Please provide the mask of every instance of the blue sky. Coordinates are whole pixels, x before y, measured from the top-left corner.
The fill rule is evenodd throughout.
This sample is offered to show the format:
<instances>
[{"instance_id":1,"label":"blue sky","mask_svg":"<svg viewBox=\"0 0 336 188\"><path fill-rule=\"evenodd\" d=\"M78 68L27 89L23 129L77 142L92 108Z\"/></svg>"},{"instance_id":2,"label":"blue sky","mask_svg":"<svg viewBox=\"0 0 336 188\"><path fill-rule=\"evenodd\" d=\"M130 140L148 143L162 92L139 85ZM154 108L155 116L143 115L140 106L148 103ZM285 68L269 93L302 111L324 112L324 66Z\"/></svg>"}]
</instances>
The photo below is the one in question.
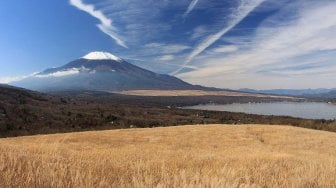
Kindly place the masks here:
<instances>
[{"instance_id":1,"label":"blue sky","mask_svg":"<svg viewBox=\"0 0 336 188\"><path fill-rule=\"evenodd\" d=\"M0 83L19 79L50 67L60 66L91 51L108 51L137 65L160 73L171 74L191 83L224 88L254 88L259 89L282 88L336 88L336 39L335 35L336 31L336 2L332 0L172 0L61 0L54 1L33 0L2 0L0 4L0 21L2 25L0 31Z\"/></svg>"}]
</instances>

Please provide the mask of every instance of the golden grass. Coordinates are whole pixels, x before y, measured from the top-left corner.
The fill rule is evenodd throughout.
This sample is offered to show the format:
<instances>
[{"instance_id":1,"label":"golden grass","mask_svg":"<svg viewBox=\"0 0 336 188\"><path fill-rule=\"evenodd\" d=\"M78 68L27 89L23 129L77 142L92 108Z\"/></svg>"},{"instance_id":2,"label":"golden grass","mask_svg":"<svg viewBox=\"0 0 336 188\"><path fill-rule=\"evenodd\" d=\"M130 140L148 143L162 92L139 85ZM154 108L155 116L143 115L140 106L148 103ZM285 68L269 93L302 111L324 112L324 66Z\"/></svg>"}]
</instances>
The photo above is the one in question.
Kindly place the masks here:
<instances>
[{"instance_id":1,"label":"golden grass","mask_svg":"<svg viewBox=\"0 0 336 188\"><path fill-rule=\"evenodd\" d=\"M187 126L163 128L118 130L76 133L1 139L0 144L0 187L303 187L336 187L336 134L332 133L285 126L240 125L238 126L218 125L210 126Z\"/></svg>"}]
</instances>

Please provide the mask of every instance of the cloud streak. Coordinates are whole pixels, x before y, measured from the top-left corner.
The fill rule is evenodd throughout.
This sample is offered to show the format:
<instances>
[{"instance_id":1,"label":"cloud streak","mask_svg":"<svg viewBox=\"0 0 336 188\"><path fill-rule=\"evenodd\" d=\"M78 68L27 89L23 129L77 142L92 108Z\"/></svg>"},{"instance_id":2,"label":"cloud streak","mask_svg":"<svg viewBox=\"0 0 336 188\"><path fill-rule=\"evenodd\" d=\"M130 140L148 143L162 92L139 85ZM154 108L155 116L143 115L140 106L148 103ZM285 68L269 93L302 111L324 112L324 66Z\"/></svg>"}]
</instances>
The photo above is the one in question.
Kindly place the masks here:
<instances>
[{"instance_id":1,"label":"cloud streak","mask_svg":"<svg viewBox=\"0 0 336 188\"><path fill-rule=\"evenodd\" d=\"M0 77L0 84L8 84L14 82L20 81L27 78L32 77L38 74L38 72L36 72L29 75L15 76L4 77Z\"/></svg>"},{"instance_id":2,"label":"cloud streak","mask_svg":"<svg viewBox=\"0 0 336 188\"><path fill-rule=\"evenodd\" d=\"M29 76L13 76L9 77L0 77L0 84L7 84L13 82L19 81L28 77Z\"/></svg>"},{"instance_id":3,"label":"cloud streak","mask_svg":"<svg viewBox=\"0 0 336 188\"><path fill-rule=\"evenodd\" d=\"M84 72L88 72L91 70L84 67L80 67L82 68L74 68L63 70L48 74L35 74L34 77L38 78L55 77L62 77L74 75Z\"/></svg>"},{"instance_id":4,"label":"cloud streak","mask_svg":"<svg viewBox=\"0 0 336 188\"><path fill-rule=\"evenodd\" d=\"M157 43L148 43L150 44L146 44L143 46L147 49L153 49L151 50L155 51L155 55L160 54L173 54L180 53L191 48L191 47L186 45L180 44L175 44Z\"/></svg>"},{"instance_id":5,"label":"cloud streak","mask_svg":"<svg viewBox=\"0 0 336 188\"><path fill-rule=\"evenodd\" d=\"M159 60L164 61L171 61L175 59L176 58L172 55L165 55L161 57L160 56Z\"/></svg>"},{"instance_id":6,"label":"cloud streak","mask_svg":"<svg viewBox=\"0 0 336 188\"><path fill-rule=\"evenodd\" d=\"M228 53L235 52L239 50L239 47L235 45L223 45L218 47L214 49L213 48L211 52L214 53Z\"/></svg>"},{"instance_id":7,"label":"cloud streak","mask_svg":"<svg viewBox=\"0 0 336 188\"><path fill-rule=\"evenodd\" d=\"M183 18L186 18L195 7L197 4L199 0L192 0L192 1L189 5L187 9L183 15Z\"/></svg>"},{"instance_id":8,"label":"cloud streak","mask_svg":"<svg viewBox=\"0 0 336 188\"><path fill-rule=\"evenodd\" d=\"M295 88L322 87L335 87L335 78L333 75L336 70L336 65L333 60L336 58L336 40L333 36L336 31L336 18L328 16L336 11L336 3L331 1L327 1L304 3L298 1L285 7L275 15L270 17L260 24L249 44L249 48L241 50L237 53L226 56L216 57L203 57L205 60L198 70L187 72L178 76L196 84L202 84L206 83L213 86L234 88L245 87L252 87L261 89L284 88Z\"/></svg>"},{"instance_id":9,"label":"cloud streak","mask_svg":"<svg viewBox=\"0 0 336 188\"><path fill-rule=\"evenodd\" d=\"M197 46L195 48L187 58L184 64L185 65L186 65L191 62L194 58L200 54L210 46L216 42L218 40L224 35L232 29L238 24L246 17L257 7L265 0L241 0L240 4L233 14L231 15L231 19L228 24L228 25L218 32L214 34L209 36L204 40ZM175 75L176 74L180 72L183 68L179 68L171 74Z\"/></svg>"},{"instance_id":10,"label":"cloud streak","mask_svg":"<svg viewBox=\"0 0 336 188\"><path fill-rule=\"evenodd\" d=\"M112 24L112 20L105 15L102 11L95 9L96 8L92 5L83 3L82 0L70 0L70 4L75 7L85 12L98 19L100 22L97 26L100 30L109 36L119 45L125 48L128 48L126 44L122 38L116 33L116 29L114 28Z\"/></svg>"}]
</instances>

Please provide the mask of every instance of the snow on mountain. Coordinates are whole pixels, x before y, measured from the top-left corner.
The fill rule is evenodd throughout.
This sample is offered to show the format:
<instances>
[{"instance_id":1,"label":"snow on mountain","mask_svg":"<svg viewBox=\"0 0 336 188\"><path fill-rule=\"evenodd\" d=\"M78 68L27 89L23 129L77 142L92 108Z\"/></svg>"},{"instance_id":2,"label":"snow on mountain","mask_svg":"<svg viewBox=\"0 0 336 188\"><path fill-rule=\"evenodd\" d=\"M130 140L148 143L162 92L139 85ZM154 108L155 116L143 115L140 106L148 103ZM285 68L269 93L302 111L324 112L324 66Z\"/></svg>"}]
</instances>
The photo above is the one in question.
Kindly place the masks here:
<instances>
[{"instance_id":1,"label":"snow on mountain","mask_svg":"<svg viewBox=\"0 0 336 188\"><path fill-rule=\"evenodd\" d=\"M105 91L141 90L146 89L161 89L165 90L174 89L200 89L175 77L168 75L158 74L134 65L108 52L92 52L82 57L74 60L62 66L54 68L50 68L23 80L10 83L13 85L33 90L44 91L80 90Z\"/></svg>"},{"instance_id":2,"label":"snow on mountain","mask_svg":"<svg viewBox=\"0 0 336 188\"><path fill-rule=\"evenodd\" d=\"M95 51L97 52L91 52L82 57L82 59L93 60L107 60L122 61L122 59L108 52L101 52Z\"/></svg>"},{"instance_id":3,"label":"snow on mountain","mask_svg":"<svg viewBox=\"0 0 336 188\"><path fill-rule=\"evenodd\" d=\"M64 77L78 74L83 73L89 73L93 74L97 72L115 72L114 67L117 66L123 66L123 64L119 64L124 61L120 58L110 53L106 52L101 52L95 51L97 52L91 52L80 58L64 66L59 67L51 68L39 73L33 75L33 77L39 78L56 77Z\"/></svg>"}]
</instances>

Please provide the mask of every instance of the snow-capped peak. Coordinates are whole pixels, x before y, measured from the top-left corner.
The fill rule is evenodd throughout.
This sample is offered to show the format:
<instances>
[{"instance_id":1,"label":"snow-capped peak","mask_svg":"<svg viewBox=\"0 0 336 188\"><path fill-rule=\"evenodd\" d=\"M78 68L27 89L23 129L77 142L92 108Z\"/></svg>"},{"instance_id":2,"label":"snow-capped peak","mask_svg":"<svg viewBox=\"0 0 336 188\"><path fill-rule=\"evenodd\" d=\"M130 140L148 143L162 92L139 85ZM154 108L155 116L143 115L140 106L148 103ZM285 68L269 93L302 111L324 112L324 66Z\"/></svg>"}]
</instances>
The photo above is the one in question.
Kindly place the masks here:
<instances>
[{"instance_id":1,"label":"snow-capped peak","mask_svg":"<svg viewBox=\"0 0 336 188\"><path fill-rule=\"evenodd\" d=\"M83 59L92 60L110 60L121 61L121 58L118 57L108 52L91 52L86 55L82 57Z\"/></svg>"}]
</instances>

